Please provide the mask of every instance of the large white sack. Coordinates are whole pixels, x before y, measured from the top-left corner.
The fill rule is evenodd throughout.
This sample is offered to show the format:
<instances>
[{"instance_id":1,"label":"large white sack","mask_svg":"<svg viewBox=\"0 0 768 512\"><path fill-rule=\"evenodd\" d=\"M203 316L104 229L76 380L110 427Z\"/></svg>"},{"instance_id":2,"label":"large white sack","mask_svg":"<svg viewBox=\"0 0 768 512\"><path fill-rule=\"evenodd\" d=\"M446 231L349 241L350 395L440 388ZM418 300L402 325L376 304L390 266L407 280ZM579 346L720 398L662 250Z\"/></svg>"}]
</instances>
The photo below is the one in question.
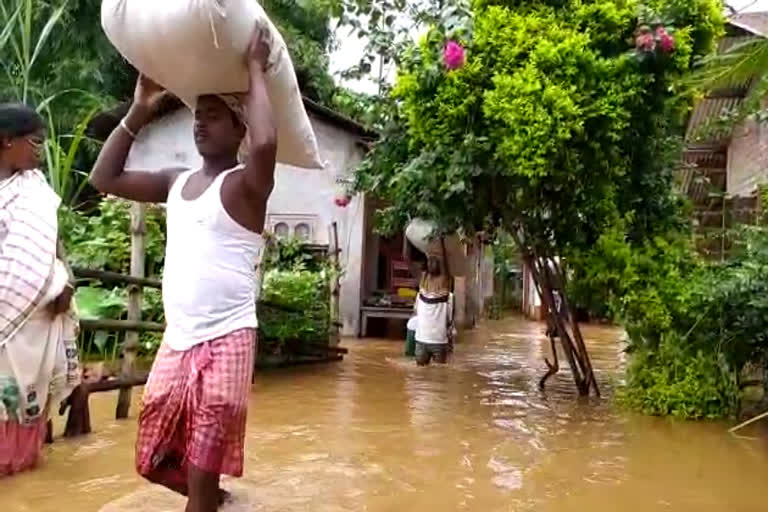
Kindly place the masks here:
<instances>
[{"instance_id":1,"label":"large white sack","mask_svg":"<svg viewBox=\"0 0 768 512\"><path fill-rule=\"evenodd\" d=\"M101 14L104 31L114 46L135 68L177 96L192 109L198 96L207 94L246 92L249 84L245 55L255 27L259 26L271 31L273 44L270 62L272 66L267 76L267 87L273 106L278 132L278 162L305 168L322 168L317 142L302 100L294 69L284 40L256 0L103 0Z\"/></svg>"},{"instance_id":2,"label":"large white sack","mask_svg":"<svg viewBox=\"0 0 768 512\"><path fill-rule=\"evenodd\" d=\"M406 228L405 235L408 240L418 249L425 254L441 257L443 254L441 240L432 236L436 227L432 222L417 218L412 220ZM456 276L463 276L465 273L465 256L464 249L457 235L452 235L444 238L446 253L448 261L448 269L451 275Z\"/></svg>"}]
</instances>

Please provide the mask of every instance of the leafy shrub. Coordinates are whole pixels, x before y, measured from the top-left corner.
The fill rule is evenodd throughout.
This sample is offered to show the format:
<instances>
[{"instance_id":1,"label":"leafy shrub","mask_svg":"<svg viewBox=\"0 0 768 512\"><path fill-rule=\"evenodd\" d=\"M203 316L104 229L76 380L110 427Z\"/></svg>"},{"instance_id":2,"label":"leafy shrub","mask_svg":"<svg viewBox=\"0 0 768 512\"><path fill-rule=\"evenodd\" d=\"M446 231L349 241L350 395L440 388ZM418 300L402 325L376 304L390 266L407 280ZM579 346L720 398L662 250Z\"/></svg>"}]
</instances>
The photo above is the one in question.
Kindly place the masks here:
<instances>
[{"instance_id":1,"label":"leafy shrub","mask_svg":"<svg viewBox=\"0 0 768 512\"><path fill-rule=\"evenodd\" d=\"M635 356L628 371L628 383L620 393L619 400L631 408L647 414L678 417L685 419L715 419L734 412L738 406L739 392L736 374L728 363L725 354L701 350L694 351L687 347L685 341L672 334L661 343L656 351L640 351Z\"/></svg>"},{"instance_id":2,"label":"leafy shrub","mask_svg":"<svg viewBox=\"0 0 768 512\"><path fill-rule=\"evenodd\" d=\"M59 216L59 233L66 248L68 257L72 265L127 274L130 269L131 241L130 228L130 202L120 199L108 198L101 201L96 211L90 214L85 214L69 208L61 208ZM159 206L148 207L146 219L146 259L147 275L161 275L164 260L165 244L165 210Z\"/></svg>"},{"instance_id":3,"label":"leafy shrub","mask_svg":"<svg viewBox=\"0 0 768 512\"><path fill-rule=\"evenodd\" d=\"M261 301L259 308L259 323L261 332L267 343L276 341L278 347L288 341L315 342L323 342L328 340L330 326L329 289L328 273L326 271L314 272L303 270L285 270L274 269L267 271L262 284Z\"/></svg>"},{"instance_id":4,"label":"leafy shrub","mask_svg":"<svg viewBox=\"0 0 768 512\"><path fill-rule=\"evenodd\" d=\"M727 262L705 263L696 257L687 238L656 238L640 247L634 247L621 236L621 228L600 238L594 250L579 263L582 272L572 286L580 287L580 294L591 293L607 302L613 314L624 326L628 335L628 351L632 358L622 399L627 405L647 413L688 418L709 418L733 415L739 407L739 373L747 363L764 364L768 357L768 228L753 227L740 229L733 237L737 242L736 250Z\"/></svg>"},{"instance_id":5,"label":"leafy shrub","mask_svg":"<svg viewBox=\"0 0 768 512\"><path fill-rule=\"evenodd\" d=\"M116 287L111 289L93 286L78 287L75 297L80 317L84 319L123 319L127 317L128 294L126 288ZM83 331L78 342L82 358L116 361L120 350L120 345L124 339L124 333L114 333L103 331L87 332ZM151 322L164 323L164 316L162 298L160 290L145 288L142 303L142 320ZM153 357L160 345L163 337L160 333L140 333L139 356Z\"/></svg>"},{"instance_id":6,"label":"leafy shrub","mask_svg":"<svg viewBox=\"0 0 768 512\"><path fill-rule=\"evenodd\" d=\"M97 209L89 214L62 206L59 216L59 232L66 249L69 261L71 265L126 274L130 271L131 246L130 223L130 202L108 197L100 202ZM94 283L77 289L76 299L81 317L88 319L126 319L128 294L124 287L111 288ZM162 273L165 245L165 213L161 207L148 207L146 220L147 256L146 266L148 275L158 275ZM116 361L125 333L109 333L105 331L81 333L79 344L83 359L97 358ZM142 304L142 318L146 321L164 323L161 294L159 290L145 288ZM152 357L161 343L161 335L157 333L141 333L139 355Z\"/></svg>"},{"instance_id":7,"label":"leafy shrub","mask_svg":"<svg viewBox=\"0 0 768 512\"><path fill-rule=\"evenodd\" d=\"M294 237L286 238L269 237L268 242L268 248L264 256L264 266L269 269L288 270L307 270L313 272L317 272L322 270L327 267L327 262L325 258L312 251L299 239Z\"/></svg>"}]
</instances>

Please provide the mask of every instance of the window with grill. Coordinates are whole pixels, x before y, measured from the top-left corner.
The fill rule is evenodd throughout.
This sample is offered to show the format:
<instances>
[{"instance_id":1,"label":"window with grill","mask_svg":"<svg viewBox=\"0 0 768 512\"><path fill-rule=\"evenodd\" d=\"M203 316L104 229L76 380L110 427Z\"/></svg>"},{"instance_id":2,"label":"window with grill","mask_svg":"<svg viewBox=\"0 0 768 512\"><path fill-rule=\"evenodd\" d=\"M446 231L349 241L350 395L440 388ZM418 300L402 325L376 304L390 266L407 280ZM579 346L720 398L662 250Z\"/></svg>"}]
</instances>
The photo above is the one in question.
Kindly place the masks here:
<instances>
[{"instance_id":1,"label":"window with grill","mask_svg":"<svg viewBox=\"0 0 768 512\"><path fill-rule=\"evenodd\" d=\"M317 217L313 215L299 214L268 214L268 228L276 237L295 237L308 243L319 243L316 239L316 233Z\"/></svg>"}]
</instances>

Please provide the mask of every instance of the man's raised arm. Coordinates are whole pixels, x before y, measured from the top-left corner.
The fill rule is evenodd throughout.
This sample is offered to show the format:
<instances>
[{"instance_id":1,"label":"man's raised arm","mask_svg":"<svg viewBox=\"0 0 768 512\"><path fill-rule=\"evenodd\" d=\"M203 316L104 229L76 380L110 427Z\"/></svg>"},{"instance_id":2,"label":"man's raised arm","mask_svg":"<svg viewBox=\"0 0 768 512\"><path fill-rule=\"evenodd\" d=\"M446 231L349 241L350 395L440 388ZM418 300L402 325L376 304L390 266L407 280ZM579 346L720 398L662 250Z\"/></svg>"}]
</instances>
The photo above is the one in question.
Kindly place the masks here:
<instances>
[{"instance_id":1,"label":"man's raised arm","mask_svg":"<svg viewBox=\"0 0 768 512\"><path fill-rule=\"evenodd\" d=\"M170 188L181 169L168 169L155 172L145 171L136 171L124 172L127 158L136 136L139 132L151 119L159 103L165 96L165 91L159 86L145 77L140 76L137 84L133 103L127 115L109 137L103 146L90 177L91 184L101 192L141 202L166 202Z\"/></svg>"},{"instance_id":2,"label":"man's raised arm","mask_svg":"<svg viewBox=\"0 0 768 512\"><path fill-rule=\"evenodd\" d=\"M265 203L273 189L277 147L277 132L271 102L266 87L266 75L270 49L270 43L265 39L268 35L268 31L260 31L255 33L248 52L248 62L250 81L250 88L246 102L246 114L248 126L249 148L249 153L243 178L244 184L250 197L260 199L259 203ZM261 209L263 204L253 205Z\"/></svg>"}]
</instances>

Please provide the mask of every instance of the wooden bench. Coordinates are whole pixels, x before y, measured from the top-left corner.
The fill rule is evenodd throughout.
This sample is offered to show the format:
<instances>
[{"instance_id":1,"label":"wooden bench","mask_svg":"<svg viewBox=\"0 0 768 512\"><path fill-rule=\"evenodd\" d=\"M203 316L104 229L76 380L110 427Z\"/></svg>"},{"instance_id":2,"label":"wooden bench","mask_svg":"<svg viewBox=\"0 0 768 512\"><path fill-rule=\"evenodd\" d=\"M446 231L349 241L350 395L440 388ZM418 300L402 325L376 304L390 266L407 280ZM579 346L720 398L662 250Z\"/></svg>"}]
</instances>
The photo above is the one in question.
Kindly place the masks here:
<instances>
[{"instance_id":1,"label":"wooden bench","mask_svg":"<svg viewBox=\"0 0 768 512\"><path fill-rule=\"evenodd\" d=\"M361 327L359 337L363 337L367 336L368 318L402 319L407 321L413 314L413 308L393 307L363 306L360 313L361 319Z\"/></svg>"}]
</instances>

